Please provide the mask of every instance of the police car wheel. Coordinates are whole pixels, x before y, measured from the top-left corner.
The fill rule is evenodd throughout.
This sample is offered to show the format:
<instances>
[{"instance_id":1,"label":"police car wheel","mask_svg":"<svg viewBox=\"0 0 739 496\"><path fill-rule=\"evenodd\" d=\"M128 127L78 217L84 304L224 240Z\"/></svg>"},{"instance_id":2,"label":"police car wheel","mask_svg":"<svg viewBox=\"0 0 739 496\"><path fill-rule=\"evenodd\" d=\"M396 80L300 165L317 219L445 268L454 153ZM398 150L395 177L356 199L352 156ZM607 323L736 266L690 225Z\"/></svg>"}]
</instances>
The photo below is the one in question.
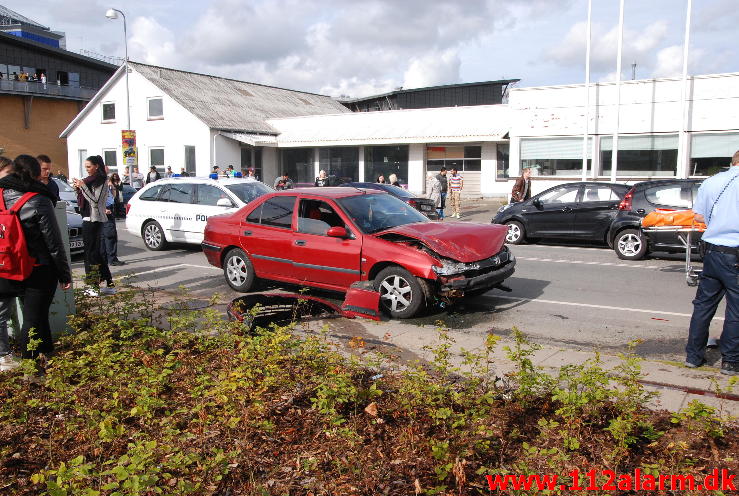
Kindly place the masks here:
<instances>
[{"instance_id":1,"label":"police car wheel","mask_svg":"<svg viewBox=\"0 0 739 496\"><path fill-rule=\"evenodd\" d=\"M158 251L165 249L167 246L167 242L165 238L164 233L160 225L155 221L150 221L145 223L142 229L142 235L145 245L149 250Z\"/></svg>"},{"instance_id":2,"label":"police car wheel","mask_svg":"<svg viewBox=\"0 0 739 496\"><path fill-rule=\"evenodd\" d=\"M234 248L227 253L223 260L223 269L225 278L228 285L234 290L245 293L249 291L253 285L255 280L255 275L253 267L248 257L242 249Z\"/></svg>"}]
</instances>

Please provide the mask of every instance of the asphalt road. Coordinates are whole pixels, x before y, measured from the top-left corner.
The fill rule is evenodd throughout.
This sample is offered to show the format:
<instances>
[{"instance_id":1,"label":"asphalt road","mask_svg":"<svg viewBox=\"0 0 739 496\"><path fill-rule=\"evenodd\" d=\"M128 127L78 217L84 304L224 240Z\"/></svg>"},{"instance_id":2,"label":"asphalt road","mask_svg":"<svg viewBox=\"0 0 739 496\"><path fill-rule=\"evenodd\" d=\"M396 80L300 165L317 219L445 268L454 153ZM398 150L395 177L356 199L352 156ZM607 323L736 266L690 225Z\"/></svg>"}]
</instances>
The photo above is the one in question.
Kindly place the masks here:
<instances>
[{"instance_id":1,"label":"asphalt road","mask_svg":"<svg viewBox=\"0 0 739 496\"><path fill-rule=\"evenodd\" d=\"M474 343L491 331L505 335L515 326L542 344L584 350L598 349L608 353L622 351L627 343L636 339L644 340L637 350L645 357L681 361L695 290L685 284L683 258L679 255L660 254L647 260L630 262L619 260L612 250L603 247L546 245L524 245L511 247L518 260L516 274L507 282L513 292L507 293L496 290L448 309L442 309L418 319L372 323L371 335L382 336L384 328L396 335L406 335L406 339L422 338L438 319ZM134 284L174 290L183 285L195 296L206 298L218 293L228 300L239 295L226 285L221 271L209 265L198 246L175 246L164 252L152 252L145 249L141 240L125 231L123 224L119 223L119 255L128 265L112 268L115 276L131 275ZM720 335L724 308L722 304L713 325L712 336ZM77 258L73 267L81 272L83 263ZM347 326L346 333L357 332L357 325ZM339 295L317 293L339 299Z\"/></svg>"}]
</instances>

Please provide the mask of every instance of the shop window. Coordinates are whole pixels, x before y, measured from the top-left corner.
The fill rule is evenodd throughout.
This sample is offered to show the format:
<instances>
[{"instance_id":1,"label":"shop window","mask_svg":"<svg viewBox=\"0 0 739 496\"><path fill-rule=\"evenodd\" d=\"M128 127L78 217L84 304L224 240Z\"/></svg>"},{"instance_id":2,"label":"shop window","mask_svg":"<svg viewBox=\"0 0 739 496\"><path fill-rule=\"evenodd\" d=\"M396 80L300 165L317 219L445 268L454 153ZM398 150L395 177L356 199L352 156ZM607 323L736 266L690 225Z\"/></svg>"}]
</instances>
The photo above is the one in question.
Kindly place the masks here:
<instances>
[{"instance_id":1,"label":"shop window","mask_svg":"<svg viewBox=\"0 0 739 496\"><path fill-rule=\"evenodd\" d=\"M657 176L672 177L676 176L677 162L678 134L674 134L661 135L619 136L618 145L618 161L616 173L617 177L644 176ZM602 175L610 177L613 145L613 137L601 137L601 155Z\"/></svg>"},{"instance_id":2,"label":"shop window","mask_svg":"<svg viewBox=\"0 0 739 496\"><path fill-rule=\"evenodd\" d=\"M401 184L406 184L408 180L408 161L409 153L407 144L402 146L369 146L365 147L365 158L364 162L365 172L364 177L366 182L375 182L380 175L384 176L386 180L391 174L395 174Z\"/></svg>"},{"instance_id":3,"label":"shop window","mask_svg":"<svg viewBox=\"0 0 739 496\"><path fill-rule=\"evenodd\" d=\"M482 147L479 145L469 145L465 146L455 145L429 145L426 150L427 159L426 164L427 171L437 171L444 167L448 170L455 168L461 172L477 172L481 171L481 153Z\"/></svg>"},{"instance_id":4,"label":"shop window","mask_svg":"<svg viewBox=\"0 0 739 496\"><path fill-rule=\"evenodd\" d=\"M497 162L496 179L505 179L509 178L509 144L497 144Z\"/></svg>"},{"instance_id":5,"label":"shop window","mask_svg":"<svg viewBox=\"0 0 739 496\"><path fill-rule=\"evenodd\" d=\"M315 179L314 169L313 148L296 148L294 149L286 149L282 150L282 172L287 173L289 178L295 183L309 184L313 184Z\"/></svg>"},{"instance_id":6,"label":"shop window","mask_svg":"<svg viewBox=\"0 0 739 496\"><path fill-rule=\"evenodd\" d=\"M689 175L693 176L711 176L723 170L730 165L733 154L739 149L739 133L713 133L711 134L695 134L692 136L691 149L691 158Z\"/></svg>"},{"instance_id":7,"label":"shop window","mask_svg":"<svg viewBox=\"0 0 739 496\"><path fill-rule=\"evenodd\" d=\"M148 110L148 119L163 119L163 99L160 97L147 98Z\"/></svg>"},{"instance_id":8,"label":"shop window","mask_svg":"<svg viewBox=\"0 0 739 496\"><path fill-rule=\"evenodd\" d=\"M115 103L102 103L102 122L105 123L115 122L116 117L115 112Z\"/></svg>"},{"instance_id":9,"label":"shop window","mask_svg":"<svg viewBox=\"0 0 739 496\"><path fill-rule=\"evenodd\" d=\"M548 138L546 139L521 139L520 146L521 168L533 167L538 175L545 176L578 176L582 174L583 138ZM592 137L588 144L588 169L592 168Z\"/></svg>"},{"instance_id":10,"label":"shop window","mask_svg":"<svg viewBox=\"0 0 739 496\"><path fill-rule=\"evenodd\" d=\"M337 183L358 181L359 159L359 151L358 147L336 147L332 148L321 148L319 152L320 170L325 170L329 177L334 177Z\"/></svg>"}]
</instances>

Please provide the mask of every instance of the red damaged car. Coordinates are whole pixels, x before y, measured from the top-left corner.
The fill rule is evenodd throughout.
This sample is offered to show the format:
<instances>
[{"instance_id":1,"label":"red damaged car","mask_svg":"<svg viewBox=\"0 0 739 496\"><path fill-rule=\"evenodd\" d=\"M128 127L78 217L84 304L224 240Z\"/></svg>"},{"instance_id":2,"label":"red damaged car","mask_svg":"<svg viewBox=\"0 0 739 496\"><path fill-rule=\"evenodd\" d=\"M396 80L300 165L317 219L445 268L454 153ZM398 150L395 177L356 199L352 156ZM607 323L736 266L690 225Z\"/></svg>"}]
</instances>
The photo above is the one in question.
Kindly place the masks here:
<instances>
[{"instance_id":1,"label":"red damaged car","mask_svg":"<svg viewBox=\"0 0 739 496\"><path fill-rule=\"evenodd\" d=\"M277 192L260 197L234 213L209 217L204 233L203 250L210 264L223 268L226 281L235 290L247 293L258 278L345 292L356 281L371 281L380 295L381 308L395 318L410 318L438 300L452 302L467 295L481 294L499 285L514 272L515 259L504 244L507 226L453 222L433 222L412 207L388 194L370 190L343 188L307 188Z\"/></svg>"}]
</instances>

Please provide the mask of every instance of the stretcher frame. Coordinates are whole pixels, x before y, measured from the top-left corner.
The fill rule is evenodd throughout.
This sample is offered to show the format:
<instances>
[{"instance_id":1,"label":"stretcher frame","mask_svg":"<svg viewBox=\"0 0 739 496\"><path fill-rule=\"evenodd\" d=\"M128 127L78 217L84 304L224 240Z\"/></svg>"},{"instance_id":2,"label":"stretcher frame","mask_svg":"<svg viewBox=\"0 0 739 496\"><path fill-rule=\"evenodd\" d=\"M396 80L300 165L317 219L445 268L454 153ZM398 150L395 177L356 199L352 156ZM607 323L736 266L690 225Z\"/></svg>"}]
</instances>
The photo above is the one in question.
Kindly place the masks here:
<instances>
[{"instance_id":1,"label":"stretcher frame","mask_svg":"<svg viewBox=\"0 0 739 496\"><path fill-rule=\"evenodd\" d=\"M698 286L698 280L702 271L693 266L691 257L692 253L692 237L693 233L702 233L706 230L693 226L656 226L646 228L642 227L642 231L649 237L649 233L658 232L674 232L685 249L685 270L686 284L691 287Z\"/></svg>"}]
</instances>

